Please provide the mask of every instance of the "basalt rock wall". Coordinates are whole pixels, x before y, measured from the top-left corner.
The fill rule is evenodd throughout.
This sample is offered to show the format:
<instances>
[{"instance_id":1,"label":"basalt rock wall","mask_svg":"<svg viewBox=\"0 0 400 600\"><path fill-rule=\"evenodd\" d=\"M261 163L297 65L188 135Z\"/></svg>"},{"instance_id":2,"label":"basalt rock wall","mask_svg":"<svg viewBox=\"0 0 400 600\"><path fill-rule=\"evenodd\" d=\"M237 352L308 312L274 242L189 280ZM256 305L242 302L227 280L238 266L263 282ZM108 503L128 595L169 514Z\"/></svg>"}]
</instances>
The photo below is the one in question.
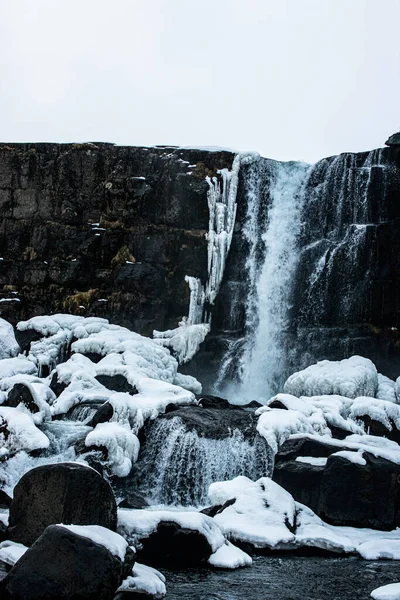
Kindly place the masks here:
<instances>
[{"instance_id":1,"label":"basalt rock wall","mask_svg":"<svg viewBox=\"0 0 400 600\"><path fill-rule=\"evenodd\" d=\"M14 322L37 315L58 312L68 312L85 316L101 316L145 334L150 334L153 328L164 329L175 327L188 310L189 290L185 280L185 274L207 279L207 234L209 221L206 174L212 176L221 168L232 168L233 153L160 147L153 148L123 147L103 143L87 144L36 144L0 144L0 316Z\"/></svg>"}]
</instances>

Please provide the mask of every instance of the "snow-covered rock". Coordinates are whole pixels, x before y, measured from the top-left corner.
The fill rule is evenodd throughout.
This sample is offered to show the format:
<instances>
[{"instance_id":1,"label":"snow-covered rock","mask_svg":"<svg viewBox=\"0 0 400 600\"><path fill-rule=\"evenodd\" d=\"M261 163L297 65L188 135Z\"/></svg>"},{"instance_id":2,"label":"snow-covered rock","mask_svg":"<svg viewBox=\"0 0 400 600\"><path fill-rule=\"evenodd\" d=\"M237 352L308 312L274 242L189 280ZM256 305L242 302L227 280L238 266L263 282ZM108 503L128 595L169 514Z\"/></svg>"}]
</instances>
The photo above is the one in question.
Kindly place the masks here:
<instances>
[{"instance_id":1,"label":"snow-covered rock","mask_svg":"<svg viewBox=\"0 0 400 600\"><path fill-rule=\"evenodd\" d=\"M0 406L0 456L5 457L10 454L23 450L27 452L48 448L50 443L48 437L36 427L32 417L28 412L24 412L16 408Z\"/></svg>"},{"instance_id":2,"label":"snow-covered rock","mask_svg":"<svg viewBox=\"0 0 400 600\"><path fill-rule=\"evenodd\" d=\"M120 592L129 592L133 594L141 594L158 600L166 595L165 577L157 570L151 567L136 562L130 576L126 578L118 589L114 600L119 600L120 597L125 597Z\"/></svg>"},{"instance_id":3,"label":"snow-covered rock","mask_svg":"<svg viewBox=\"0 0 400 600\"><path fill-rule=\"evenodd\" d=\"M86 447L103 447L107 449L107 465L112 473L118 477L126 477L130 472L134 463L137 459L140 446L138 438L131 431L128 427L113 422L99 423L92 432L88 434L85 441Z\"/></svg>"},{"instance_id":4,"label":"snow-covered rock","mask_svg":"<svg viewBox=\"0 0 400 600\"><path fill-rule=\"evenodd\" d=\"M216 552L212 554L208 561L210 565L216 568L233 569L240 567L250 566L252 564L252 560L250 556L242 550L227 540L224 545L219 548Z\"/></svg>"},{"instance_id":5,"label":"snow-covered rock","mask_svg":"<svg viewBox=\"0 0 400 600\"><path fill-rule=\"evenodd\" d=\"M351 398L355 398L359 396L366 396L375 397L378 390L378 374L375 366L371 360L356 355L340 361L332 361L324 360L312 365L301 371L295 373L289 377L284 386L284 392L298 397L335 394Z\"/></svg>"},{"instance_id":6,"label":"snow-covered rock","mask_svg":"<svg viewBox=\"0 0 400 600\"><path fill-rule=\"evenodd\" d=\"M20 351L20 348L16 340L13 326L7 321L1 318L0 319L0 360L10 358L17 356Z\"/></svg>"},{"instance_id":7,"label":"snow-covered rock","mask_svg":"<svg viewBox=\"0 0 400 600\"><path fill-rule=\"evenodd\" d=\"M374 600L400 600L400 583L393 583L383 586L379 587L372 591L371 596Z\"/></svg>"}]
</instances>

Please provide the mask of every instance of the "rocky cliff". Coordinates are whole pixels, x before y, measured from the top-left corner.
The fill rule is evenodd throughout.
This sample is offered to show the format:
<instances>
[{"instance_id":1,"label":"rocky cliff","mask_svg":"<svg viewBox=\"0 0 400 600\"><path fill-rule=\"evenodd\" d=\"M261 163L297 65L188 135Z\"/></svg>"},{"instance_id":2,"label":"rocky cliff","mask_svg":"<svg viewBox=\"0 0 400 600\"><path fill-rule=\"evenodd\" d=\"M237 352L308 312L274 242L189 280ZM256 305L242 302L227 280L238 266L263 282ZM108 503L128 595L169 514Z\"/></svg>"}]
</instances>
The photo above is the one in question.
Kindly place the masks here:
<instances>
[{"instance_id":1,"label":"rocky cliff","mask_svg":"<svg viewBox=\"0 0 400 600\"><path fill-rule=\"evenodd\" d=\"M209 218L206 175L215 175L217 169L232 166L233 155L228 152L213 152L165 147L148 148L115 146L111 144L36 144L0 144L0 316L14 322L36 315L58 312L101 316L145 334L150 334L153 328L164 329L177 326L178 320L188 312L189 290L184 278L187 274L207 279L207 235Z\"/></svg>"}]
</instances>

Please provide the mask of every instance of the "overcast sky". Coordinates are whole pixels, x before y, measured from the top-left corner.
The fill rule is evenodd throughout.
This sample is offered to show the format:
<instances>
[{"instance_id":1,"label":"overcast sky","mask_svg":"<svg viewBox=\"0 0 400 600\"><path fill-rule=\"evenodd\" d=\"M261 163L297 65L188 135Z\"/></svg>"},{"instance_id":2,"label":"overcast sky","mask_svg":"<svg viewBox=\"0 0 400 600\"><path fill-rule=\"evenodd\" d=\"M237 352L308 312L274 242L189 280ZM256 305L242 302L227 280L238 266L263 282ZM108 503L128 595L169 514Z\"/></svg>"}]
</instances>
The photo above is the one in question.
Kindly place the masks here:
<instances>
[{"instance_id":1,"label":"overcast sky","mask_svg":"<svg viewBox=\"0 0 400 600\"><path fill-rule=\"evenodd\" d=\"M400 0L0 0L0 141L105 141L133 145L215 145L242 150L256 150L268 158L313 160L343 151L357 151L382 146L389 135L400 128Z\"/></svg>"}]
</instances>

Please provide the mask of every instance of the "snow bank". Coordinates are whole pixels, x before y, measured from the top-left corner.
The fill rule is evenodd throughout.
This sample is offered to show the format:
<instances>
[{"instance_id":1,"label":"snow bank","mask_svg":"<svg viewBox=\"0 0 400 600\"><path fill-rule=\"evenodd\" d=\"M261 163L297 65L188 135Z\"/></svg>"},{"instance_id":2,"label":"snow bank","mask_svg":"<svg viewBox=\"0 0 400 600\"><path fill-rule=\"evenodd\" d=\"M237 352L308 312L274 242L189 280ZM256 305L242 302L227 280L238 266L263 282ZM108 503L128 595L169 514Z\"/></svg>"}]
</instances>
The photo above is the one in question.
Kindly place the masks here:
<instances>
[{"instance_id":1,"label":"snow bank","mask_svg":"<svg viewBox=\"0 0 400 600\"><path fill-rule=\"evenodd\" d=\"M14 330L13 326L8 322L0 317L0 360L10 358L17 356L20 351L20 349L15 337Z\"/></svg>"},{"instance_id":2,"label":"snow bank","mask_svg":"<svg viewBox=\"0 0 400 600\"><path fill-rule=\"evenodd\" d=\"M125 579L117 591L116 599L118 600L118 592L131 592L135 594L143 594L153 598L159 599L164 597L166 594L165 577L160 572L153 568L136 562L132 571L132 575Z\"/></svg>"},{"instance_id":3,"label":"snow bank","mask_svg":"<svg viewBox=\"0 0 400 600\"><path fill-rule=\"evenodd\" d=\"M118 534L104 527L96 525L88 525L84 526L59 524L59 525L75 534L89 539L95 543L104 546L113 555L118 557L123 562L125 558L126 551L128 547L128 544L124 538Z\"/></svg>"},{"instance_id":4,"label":"snow bank","mask_svg":"<svg viewBox=\"0 0 400 600\"><path fill-rule=\"evenodd\" d=\"M400 538L398 539L375 539L362 543L358 548L358 552L364 559L371 560L387 559L394 560L400 560Z\"/></svg>"},{"instance_id":5,"label":"snow bank","mask_svg":"<svg viewBox=\"0 0 400 600\"><path fill-rule=\"evenodd\" d=\"M26 358L21 356L18 357L0 360L0 379L14 377L12 376L23 374L33 375L37 375L37 369L34 363Z\"/></svg>"},{"instance_id":6,"label":"snow bank","mask_svg":"<svg viewBox=\"0 0 400 600\"><path fill-rule=\"evenodd\" d=\"M50 442L46 435L39 430L35 425L33 420L30 415L15 408L0 406L0 454L4 456L10 453L14 453L23 450L29 452L36 450L48 448Z\"/></svg>"},{"instance_id":7,"label":"snow bank","mask_svg":"<svg viewBox=\"0 0 400 600\"><path fill-rule=\"evenodd\" d=\"M212 566L217 568L234 569L241 567L249 566L252 564L252 560L250 556L242 550L227 540L224 545L219 548L215 553L210 556L208 563Z\"/></svg>"},{"instance_id":8,"label":"snow bank","mask_svg":"<svg viewBox=\"0 0 400 600\"><path fill-rule=\"evenodd\" d=\"M359 396L366 396L375 397L378 390L378 374L375 366L371 360L356 355L341 361L332 361L324 360L290 376L284 386L284 392L298 397L335 394L351 398L355 398Z\"/></svg>"},{"instance_id":9,"label":"snow bank","mask_svg":"<svg viewBox=\"0 0 400 600\"><path fill-rule=\"evenodd\" d=\"M400 583L393 583L374 589L370 596L375 600L400 600Z\"/></svg>"},{"instance_id":10,"label":"snow bank","mask_svg":"<svg viewBox=\"0 0 400 600\"><path fill-rule=\"evenodd\" d=\"M138 510L118 509L118 529L121 535L135 546L139 544L141 539L149 537L151 533L155 531L161 522L174 522L183 528L197 531L206 538L214 554L225 542L225 539L215 520L201 513L195 512L190 512L147 510L142 509Z\"/></svg>"}]
</instances>

